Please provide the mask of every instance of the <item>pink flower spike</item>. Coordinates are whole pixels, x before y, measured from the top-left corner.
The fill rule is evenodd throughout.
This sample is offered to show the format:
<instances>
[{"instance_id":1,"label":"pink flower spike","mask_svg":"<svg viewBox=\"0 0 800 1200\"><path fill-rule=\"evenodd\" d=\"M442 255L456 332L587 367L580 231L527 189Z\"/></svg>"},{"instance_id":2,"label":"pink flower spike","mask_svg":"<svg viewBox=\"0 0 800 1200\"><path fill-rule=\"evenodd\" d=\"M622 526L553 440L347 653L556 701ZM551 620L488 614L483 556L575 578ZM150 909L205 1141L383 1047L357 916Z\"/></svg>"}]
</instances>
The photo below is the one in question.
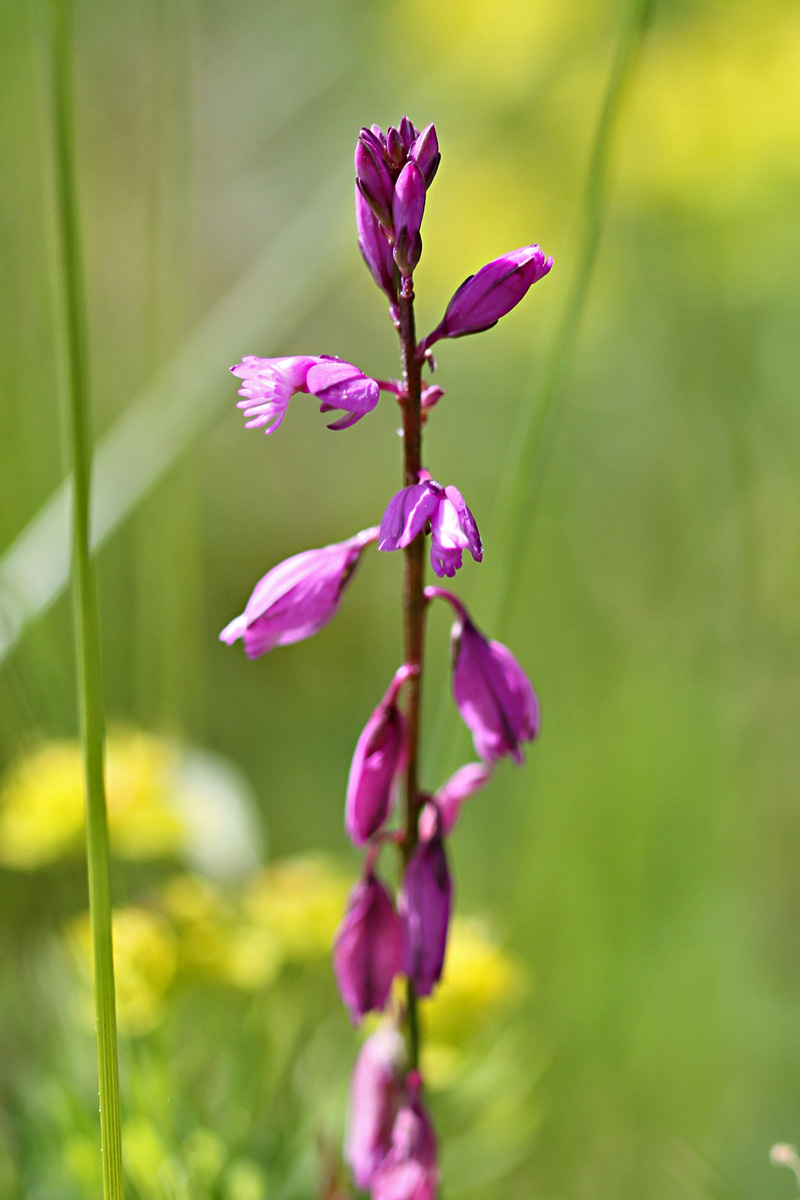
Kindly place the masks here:
<instances>
[{"instance_id":1,"label":"pink flower spike","mask_svg":"<svg viewBox=\"0 0 800 1200\"><path fill-rule=\"evenodd\" d=\"M344 1150L344 1158L352 1170L356 1185L360 1189L368 1188L374 1172L391 1147L392 1128L403 1093L403 1075L406 1058L405 1042L398 1030L390 1026L382 1026L365 1041L358 1056L351 1076Z\"/></svg>"},{"instance_id":2,"label":"pink flower spike","mask_svg":"<svg viewBox=\"0 0 800 1200\"><path fill-rule=\"evenodd\" d=\"M345 829L354 845L363 846L385 823L390 813L396 792L396 784L407 760L406 719L397 707L397 697L401 686L411 675L417 673L417 667L403 666L397 672L381 703L369 718L358 740L350 769L347 789L345 815Z\"/></svg>"},{"instance_id":3,"label":"pink flower spike","mask_svg":"<svg viewBox=\"0 0 800 1200\"><path fill-rule=\"evenodd\" d=\"M521 745L537 736L540 720L539 703L526 673L508 648L499 642L487 640L473 625L461 601L443 588L425 588L425 596L429 600L437 596L447 600L455 609L458 617L452 631L454 664L452 683L454 696L462 718L472 733L476 752L484 761L492 763L507 755L519 764L523 759Z\"/></svg>"},{"instance_id":4,"label":"pink flower spike","mask_svg":"<svg viewBox=\"0 0 800 1200\"><path fill-rule=\"evenodd\" d=\"M406 1098L397 1113L392 1130L390 1150L374 1172L371 1182L371 1200L436 1200L439 1177L436 1138L431 1119L420 1098L421 1079L418 1072L411 1071L406 1084Z\"/></svg>"},{"instance_id":5,"label":"pink flower spike","mask_svg":"<svg viewBox=\"0 0 800 1200\"><path fill-rule=\"evenodd\" d=\"M378 529L374 527L363 531L346 541L303 552L284 561L268 572L257 584L242 614L231 622L219 635L220 640L230 645L242 638L247 656L253 660L279 645L286 645L303 640L315 634L335 616L344 590L352 577L365 547L377 539Z\"/></svg>"},{"instance_id":6,"label":"pink flower spike","mask_svg":"<svg viewBox=\"0 0 800 1200\"><path fill-rule=\"evenodd\" d=\"M486 330L495 324L521 301L531 286L549 272L553 264L552 257L547 257L538 245L534 244L508 253L485 265L474 275L467 278L457 290L449 302L443 320L421 344L420 349L422 353L442 337L458 337Z\"/></svg>"},{"instance_id":7,"label":"pink flower spike","mask_svg":"<svg viewBox=\"0 0 800 1200\"><path fill-rule=\"evenodd\" d=\"M420 483L403 489L394 496L387 507L381 522L378 546L381 551L392 551L409 545L426 527L429 520L432 535L430 558L433 570L440 577L452 577L461 566L463 551L467 548L476 562L482 561L482 544L475 520L458 490L453 486L444 487L428 477Z\"/></svg>"},{"instance_id":8,"label":"pink flower spike","mask_svg":"<svg viewBox=\"0 0 800 1200\"><path fill-rule=\"evenodd\" d=\"M419 832L421 839L427 840L434 836L437 826L437 819L440 823L442 836L448 836L456 824L465 800L487 785L493 774L492 764L482 763L469 763L458 769L437 791L429 804L425 805L420 815Z\"/></svg>"},{"instance_id":9,"label":"pink flower spike","mask_svg":"<svg viewBox=\"0 0 800 1200\"><path fill-rule=\"evenodd\" d=\"M418 996L429 996L441 977L444 962L451 909L452 887L441 831L437 830L429 840L418 842L407 865L403 879L403 888L399 905L405 932L406 973L413 982Z\"/></svg>"},{"instance_id":10,"label":"pink flower spike","mask_svg":"<svg viewBox=\"0 0 800 1200\"><path fill-rule=\"evenodd\" d=\"M383 1011L389 997L394 977L402 970L403 947L403 928L387 889L370 870L351 891L346 913L335 937L333 953L334 969L340 993L355 1025L370 1011Z\"/></svg>"}]
</instances>

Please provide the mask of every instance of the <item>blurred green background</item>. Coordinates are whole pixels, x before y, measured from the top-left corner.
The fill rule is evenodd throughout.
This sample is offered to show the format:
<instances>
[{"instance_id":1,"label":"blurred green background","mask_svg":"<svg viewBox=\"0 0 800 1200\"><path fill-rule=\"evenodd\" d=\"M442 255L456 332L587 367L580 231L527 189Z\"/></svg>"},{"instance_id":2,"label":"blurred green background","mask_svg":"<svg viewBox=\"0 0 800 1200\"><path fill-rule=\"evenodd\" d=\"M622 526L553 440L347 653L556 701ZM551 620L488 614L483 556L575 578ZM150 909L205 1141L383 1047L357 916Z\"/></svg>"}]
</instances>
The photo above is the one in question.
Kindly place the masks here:
<instances>
[{"instance_id":1,"label":"blurred green background","mask_svg":"<svg viewBox=\"0 0 800 1200\"><path fill-rule=\"evenodd\" d=\"M426 428L425 460L437 479L460 486L484 533L485 563L467 562L455 583L481 624L508 643L530 672L543 704L542 734L521 771L503 763L489 789L470 802L452 841L460 912L484 917L529 982L453 1083L433 1098L443 1128L481 1151L466 1169L453 1152L445 1196L601 1200L787 1197L794 1181L767 1163L772 1142L800 1139L800 811L797 786L800 713L800 443L798 332L800 309L800 13L784 0L665 0L657 4L614 136L605 232L546 440L546 469L517 533L497 505L530 419L576 263L587 161L626 6L609 0L399 0L395 3L154 0L124 6L77 0L75 40L77 161L87 284L95 435L110 438L98 519L114 525L98 556L109 721L221 756L248 780L271 861L322 849L355 874L342 831L342 800L353 743L400 658L399 556L367 555L334 623L313 640L253 662L215 640L260 576L283 557L375 524L400 479L396 412L389 400L347 433L329 434L313 403L298 397L276 437L244 432L227 366L244 354L334 353L383 378L399 371L385 304L359 259L352 219L352 153L360 124L435 121L444 158L428 200L417 288L419 332L432 328L457 283L492 256L535 240L556 258L553 272L492 332L439 346L437 380L448 392ZM187 986L121 1045L132 1196L309 1197L339 1148L343 1079L357 1047L322 960L273 986L269 970L235 995L228 982ZM0 5L1 260L0 756L12 773L47 741L76 735L71 614L59 586L65 538L39 514L63 479L52 285L52 204L35 4ZM54 948L86 903L79 851L16 865L0 843L4 973L0 991L0 1190L11 1197L93 1196L93 1041L65 998L70 969ZM426 787L473 754L447 703L447 614L434 612L428 628ZM114 863L117 903L151 905L182 857L166 846ZM522 579L506 628L489 627L512 562ZM209 1047L220 1061L213 1096L202 1090ZM267 1130L277 1112L288 1129L278 1151ZM269 1106L292 1079L296 1105Z\"/></svg>"}]
</instances>

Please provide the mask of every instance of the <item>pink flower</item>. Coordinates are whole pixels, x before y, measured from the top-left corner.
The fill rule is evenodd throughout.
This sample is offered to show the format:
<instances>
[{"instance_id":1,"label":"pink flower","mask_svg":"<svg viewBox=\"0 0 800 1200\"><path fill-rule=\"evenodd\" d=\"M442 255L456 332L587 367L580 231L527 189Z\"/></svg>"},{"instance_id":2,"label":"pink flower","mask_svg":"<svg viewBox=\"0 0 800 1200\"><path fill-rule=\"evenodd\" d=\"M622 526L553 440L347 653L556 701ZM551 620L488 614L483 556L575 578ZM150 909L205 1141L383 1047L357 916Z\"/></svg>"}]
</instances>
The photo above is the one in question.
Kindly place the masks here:
<instances>
[{"instance_id":1,"label":"pink flower","mask_svg":"<svg viewBox=\"0 0 800 1200\"><path fill-rule=\"evenodd\" d=\"M218 637L229 645L242 638L247 656L253 659L268 652L276 646L292 644L312 636L331 620L337 612L343 591L352 577L364 548L376 539L378 531L375 527L363 531L346 541L303 552L284 561L268 572L257 584L242 614L227 625Z\"/></svg>"},{"instance_id":2,"label":"pink flower","mask_svg":"<svg viewBox=\"0 0 800 1200\"><path fill-rule=\"evenodd\" d=\"M416 669L404 666L396 673L386 694L377 709L371 715L358 740L351 765L346 796L345 823L346 831L355 845L363 845L381 828L388 818L396 790L396 783L405 765L407 751L405 718L396 705L399 688Z\"/></svg>"},{"instance_id":3,"label":"pink flower","mask_svg":"<svg viewBox=\"0 0 800 1200\"><path fill-rule=\"evenodd\" d=\"M427 588L425 594L428 599L438 596L447 600L455 608L457 619L452 631L453 647L453 693L462 718L472 733L476 752L481 758L491 763L508 754L518 765L523 759L521 744L537 736L540 718L538 701L526 673L507 647L498 642L488 640L472 624L462 603L452 594L440 588Z\"/></svg>"},{"instance_id":4,"label":"pink flower","mask_svg":"<svg viewBox=\"0 0 800 1200\"><path fill-rule=\"evenodd\" d=\"M392 1147L374 1172L371 1182L371 1200L435 1200L438 1186L437 1149L436 1137L430 1117L420 1098L421 1080L418 1072L412 1070L407 1081L407 1095L397 1114L392 1131Z\"/></svg>"},{"instance_id":5,"label":"pink flower","mask_svg":"<svg viewBox=\"0 0 800 1200\"><path fill-rule=\"evenodd\" d=\"M405 1041L396 1028L383 1025L364 1042L351 1075L344 1157L351 1168L357 1187L366 1190L378 1165L391 1148L392 1129L403 1092L403 1072L406 1056Z\"/></svg>"},{"instance_id":6,"label":"pink flower","mask_svg":"<svg viewBox=\"0 0 800 1200\"><path fill-rule=\"evenodd\" d=\"M334 968L340 993L354 1023L358 1023L368 1011L383 1011L390 995L393 979L402 969L403 943L403 928L387 889L369 868L367 874L357 882L350 895L347 911L335 937L333 953Z\"/></svg>"},{"instance_id":7,"label":"pink flower","mask_svg":"<svg viewBox=\"0 0 800 1200\"><path fill-rule=\"evenodd\" d=\"M292 396L298 392L313 393L320 401L320 412L342 409L345 415L328 427L337 430L353 425L377 405L379 397L379 387L376 381L365 375L355 366L330 356L300 356L280 358L263 358L247 355L229 370L244 382L238 393L245 398L237 403L247 418L245 428L265 427L265 434L273 433L281 424Z\"/></svg>"},{"instance_id":8,"label":"pink flower","mask_svg":"<svg viewBox=\"0 0 800 1200\"><path fill-rule=\"evenodd\" d=\"M468 549L476 562L482 561L482 544L475 520L458 490L453 486L444 487L428 477L418 484L404 488L394 496L387 507L381 522L378 546L381 551L392 551L409 545L425 528L429 520L432 539L430 557L433 570L440 577L453 576L462 563L463 550Z\"/></svg>"}]
</instances>

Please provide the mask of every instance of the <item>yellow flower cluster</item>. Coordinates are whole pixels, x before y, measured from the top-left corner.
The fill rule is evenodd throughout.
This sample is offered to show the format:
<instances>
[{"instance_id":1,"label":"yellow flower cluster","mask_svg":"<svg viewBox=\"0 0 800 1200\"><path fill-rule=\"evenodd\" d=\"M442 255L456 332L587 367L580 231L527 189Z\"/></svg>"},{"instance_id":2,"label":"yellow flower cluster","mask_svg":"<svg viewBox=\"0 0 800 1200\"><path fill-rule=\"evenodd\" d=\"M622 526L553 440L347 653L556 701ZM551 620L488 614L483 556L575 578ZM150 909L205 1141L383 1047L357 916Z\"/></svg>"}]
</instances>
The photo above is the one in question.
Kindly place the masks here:
<instances>
[{"instance_id":1,"label":"yellow flower cluster","mask_svg":"<svg viewBox=\"0 0 800 1200\"><path fill-rule=\"evenodd\" d=\"M148 908L132 906L115 910L113 917L114 954L119 1022L121 1032L132 1035L146 1033L162 1019L168 989L177 975L215 979L249 992L271 986L285 962L322 960L329 955L332 938L343 911L349 880L337 867L321 857L286 859L262 870L244 886L230 891L198 875L182 874L169 880ZM90 977L91 949L87 915L81 915L68 934L87 983Z\"/></svg>"},{"instance_id":2,"label":"yellow flower cluster","mask_svg":"<svg viewBox=\"0 0 800 1200\"><path fill-rule=\"evenodd\" d=\"M80 850L83 837L83 776L80 744L73 740L48 741L12 765L0 785L0 865L28 871L46 865ZM122 857L138 859L166 856L178 853L184 844L184 824L171 804L181 754L168 742L139 732L123 732L108 738L106 771L109 824L113 850Z\"/></svg>"}]
</instances>

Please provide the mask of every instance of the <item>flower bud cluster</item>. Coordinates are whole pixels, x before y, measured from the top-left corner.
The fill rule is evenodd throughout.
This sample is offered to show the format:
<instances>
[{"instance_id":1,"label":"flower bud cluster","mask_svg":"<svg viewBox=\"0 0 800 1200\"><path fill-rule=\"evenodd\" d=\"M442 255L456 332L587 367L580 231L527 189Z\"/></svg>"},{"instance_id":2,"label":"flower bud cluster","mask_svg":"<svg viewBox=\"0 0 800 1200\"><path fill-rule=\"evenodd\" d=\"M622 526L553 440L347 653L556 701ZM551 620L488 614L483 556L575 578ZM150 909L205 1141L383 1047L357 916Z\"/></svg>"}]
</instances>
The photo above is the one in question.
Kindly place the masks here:
<instances>
[{"instance_id":1,"label":"flower bud cluster","mask_svg":"<svg viewBox=\"0 0 800 1200\"><path fill-rule=\"evenodd\" d=\"M443 975L454 890L446 845L467 799L489 783L496 762L506 757L520 765L524 747L539 731L539 706L529 678L509 649L479 632L459 597L439 586L425 588L417 575L417 600L420 623L426 604L441 598L453 607L452 688L456 706L471 735L479 761L463 765L435 793L421 792L416 785L417 729L412 697L418 696L423 657L401 664L358 738L347 781L344 824L352 845L364 850L364 862L333 943L333 966L341 997L355 1025L371 1012L384 1013L384 1024L365 1041L352 1074L345 1154L359 1188L369 1189L372 1200L435 1200L438 1184L436 1137L424 1103L413 1034L407 1047L400 1030L408 1015L398 1000L397 978L408 980L409 1005L432 994ZM436 576L454 578L466 551L480 564L484 551L475 519L456 486L440 484L418 464L406 472L407 484L390 499L380 522L342 542L302 552L272 568L256 586L243 611L219 635L228 645L240 639L250 659L316 634L333 618L365 548L376 541L380 551L421 551L421 540L430 536L430 563ZM244 382L240 393L248 427L278 428L294 393L314 394L323 412L342 412L330 429L351 426L375 407L381 390L392 392L403 407L416 404L417 430L444 393L440 387L419 381L422 367L435 368L429 348L437 341L486 330L513 308L553 264L535 244L491 261L457 288L439 325L417 345L404 343L406 373L402 382L373 380L351 364L326 355L279 358L246 357L231 370ZM412 275L422 252L421 227L427 192L439 167L440 153L433 124L418 131L405 116L398 127L361 129L356 150L356 221L360 248L375 281L389 299L394 322L413 299ZM387 843L401 850L401 875L396 889L378 874L378 860ZM402 778L407 779L403 820L394 822ZM417 391L412 395L407 365L416 357Z\"/></svg>"},{"instance_id":2,"label":"flower bud cluster","mask_svg":"<svg viewBox=\"0 0 800 1200\"><path fill-rule=\"evenodd\" d=\"M394 264L402 276L409 277L418 263L422 253L421 226L427 190L433 181L441 158L435 129L432 123L420 132L405 116L397 128L390 126L385 134L377 124L361 130L355 152L356 184L356 216L361 252L379 287L394 301L397 294Z\"/></svg>"}]
</instances>

